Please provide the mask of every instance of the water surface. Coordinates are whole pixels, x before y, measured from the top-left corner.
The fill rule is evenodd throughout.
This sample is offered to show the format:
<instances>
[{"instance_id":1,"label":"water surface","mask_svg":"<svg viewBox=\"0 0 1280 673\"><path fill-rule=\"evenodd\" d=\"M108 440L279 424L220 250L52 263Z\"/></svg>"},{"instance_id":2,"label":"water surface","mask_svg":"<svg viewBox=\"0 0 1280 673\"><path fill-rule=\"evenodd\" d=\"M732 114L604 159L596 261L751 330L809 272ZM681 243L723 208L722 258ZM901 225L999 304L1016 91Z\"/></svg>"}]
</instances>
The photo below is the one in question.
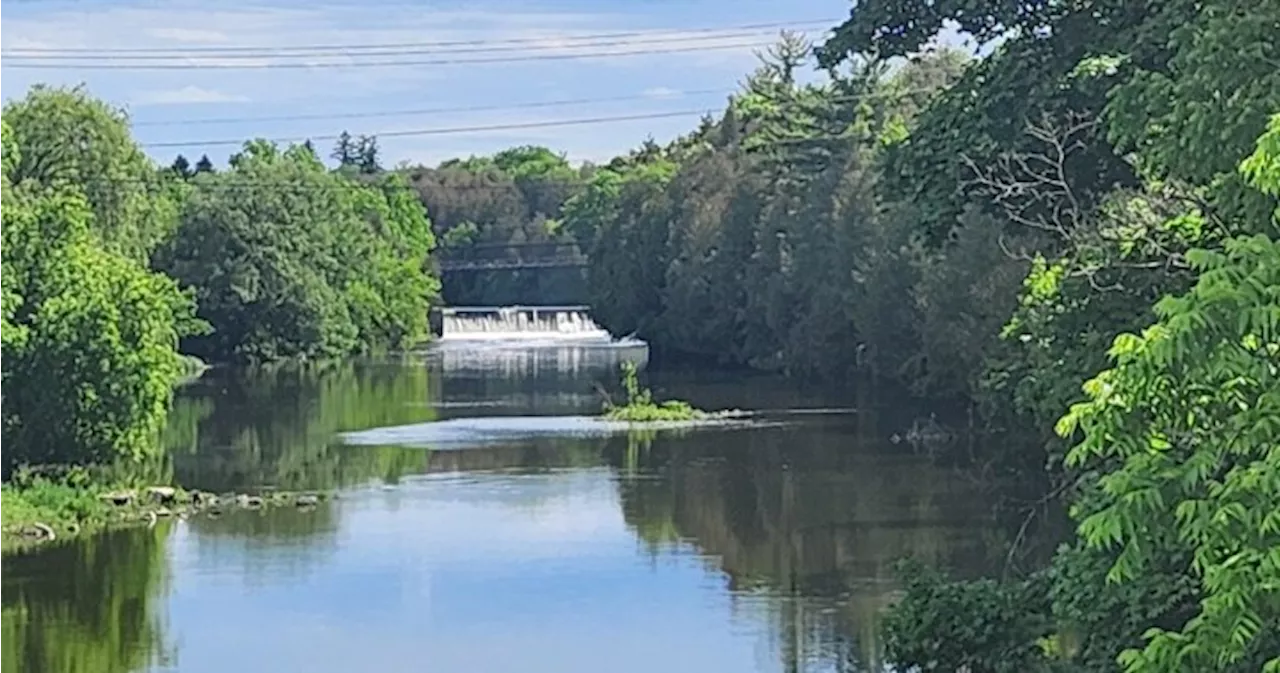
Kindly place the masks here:
<instances>
[{"instance_id":1,"label":"water surface","mask_svg":"<svg viewBox=\"0 0 1280 673\"><path fill-rule=\"evenodd\" d=\"M995 564L991 499L960 473L932 465L889 439L921 412L872 389L840 396L801 390L769 379L727 375L653 376L655 393L682 397L703 408L822 409L857 407L857 413L785 414L785 422L691 432L583 433L558 418L597 412L603 391L616 395L616 365L634 351L587 346L514 351L494 347L372 363L348 363L310 372L216 370L183 392L166 439L174 452L164 470L185 485L219 491L253 488L336 488L341 497L312 511L241 512L101 535L3 560L3 670L7 672L208 671L396 671L564 673L883 671L875 615L893 596L891 564L908 552L971 575Z\"/></svg>"}]
</instances>

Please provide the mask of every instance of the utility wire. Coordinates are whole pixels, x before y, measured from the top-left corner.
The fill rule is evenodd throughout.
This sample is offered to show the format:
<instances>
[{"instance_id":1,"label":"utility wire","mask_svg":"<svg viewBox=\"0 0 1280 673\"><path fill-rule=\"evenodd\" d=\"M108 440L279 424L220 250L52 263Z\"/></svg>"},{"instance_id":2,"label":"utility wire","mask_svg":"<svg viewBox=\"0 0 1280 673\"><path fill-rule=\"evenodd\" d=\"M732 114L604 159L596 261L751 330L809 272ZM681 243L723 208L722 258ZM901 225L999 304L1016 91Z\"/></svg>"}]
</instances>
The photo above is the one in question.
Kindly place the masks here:
<instances>
[{"instance_id":1,"label":"utility wire","mask_svg":"<svg viewBox=\"0 0 1280 673\"><path fill-rule=\"evenodd\" d=\"M249 62L231 63L223 62L189 63L142 63L138 64L103 62L110 59L100 59L90 62L62 63L14 63L10 60L2 65L6 68L25 69L64 69L130 71L149 70L220 70L243 69L311 69L462 65L508 63L519 63L533 61L552 61L714 51L752 47L767 47L773 42L754 41L715 45L589 52L570 54L536 54L479 58L366 61L343 63L301 63L293 62L279 63Z\"/></svg>"},{"instance_id":2,"label":"utility wire","mask_svg":"<svg viewBox=\"0 0 1280 673\"><path fill-rule=\"evenodd\" d=\"M399 48L370 45L347 49L306 52L280 52L270 49L253 52L237 52L213 55L204 54L196 55L196 59L216 59L220 61L276 59L342 58L380 56L401 56L511 52L527 52L531 50L575 49L609 47L624 47L651 44L707 43L717 41L774 35L772 31L755 30L727 32L712 35L666 36L621 40L597 40L592 42L568 43L552 38L543 39L542 44L468 47L449 47ZM59 61L91 58L115 61L167 61L192 59L192 54L180 52L161 54L148 53L135 55L63 53L31 54L19 48L2 54L11 58L32 59L43 61Z\"/></svg>"},{"instance_id":3,"label":"utility wire","mask_svg":"<svg viewBox=\"0 0 1280 673\"><path fill-rule=\"evenodd\" d=\"M570 126L712 114L719 113L721 109L702 108L637 114L471 126L449 127L369 133L362 134L379 138L461 134L488 131ZM821 100L826 103L857 102L932 93L937 89L921 87L828 96ZM141 146L156 148L198 145L217 146L237 146L255 138L180 141L140 142ZM304 115L256 118L258 120L319 120L377 116L377 113L346 113L339 115ZM342 134L262 138L276 143L295 143L307 140L337 140ZM202 119L191 122L174 121L156 125L185 125L189 123L224 123L256 120L253 118ZM510 107L539 107L573 103L573 101L550 101L543 103L533 102ZM741 90L706 90L698 93L732 92ZM583 99L582 102L596 102L610 99ZM617 100L625 100L632 97L618 97ZM387 111L387 116L400 113Z\"/></svg>"},{"instance_id":4,"label":"utility wire","mask_svg":"<svg viewBox=\"0 0 1280 673\"><path fill-rule=\"evenodd\" d=\"M710 114L715 111L706 108L686 110L614 116L485 125L452 127L396 131L370 134L379 138L388 137L403 137L459 134L477 132L570 126L650 119L656 119ZM244 144L246 139L232 139L139 143L145 147L157 148L172 147L184 147L192 145L211 146L238 146ZM339 138L341 134L330 134L270 139L274 142L284 143L311 140L334 140Z\"/></svg>"},{"instance_id":5,"label":"utility wire","mask_svg":"<svg viewBox=\"0 0 1280 673\"><path fill-rule=\"evenodd\" d=\"M664 34L698 34L767 29L780 29L803 26L834 26L844 19L832 19L762 23L720 27L708 27L684 29L663 29L587 34L560 37L550 36L515 38L389 43L373 44L367 43L278 46L195 46L183 48L14 48L0 52L6 54L13 52L48 54L74 53L94 55L99 54L143 54L172 52L178 55L188 55L192 53L218 54L260 51L275 52L345 50L471 46L507 44L536 44L551 39L565 41L619 39Z\"/></svg>"},{"instance_id":6,"label":"utility wire","mask_svg":"<svg viewBox=\"0 0 1280 673\"><path fill-rule=\"evenodd\" d=\"M222 117L175 120L133 121L131 125L136 127L186 126L262 122L355 119L464 112L472 112L544 108L640 100L659 100L663 97L643 94L625 96L534 101L499 105L481 105L355 112L327 113L246 117ZM739 90L734 88L723 88L686 91L673 91L669 98L681 98L717 94L730 94Z\"/></svg>"}]
</instances>

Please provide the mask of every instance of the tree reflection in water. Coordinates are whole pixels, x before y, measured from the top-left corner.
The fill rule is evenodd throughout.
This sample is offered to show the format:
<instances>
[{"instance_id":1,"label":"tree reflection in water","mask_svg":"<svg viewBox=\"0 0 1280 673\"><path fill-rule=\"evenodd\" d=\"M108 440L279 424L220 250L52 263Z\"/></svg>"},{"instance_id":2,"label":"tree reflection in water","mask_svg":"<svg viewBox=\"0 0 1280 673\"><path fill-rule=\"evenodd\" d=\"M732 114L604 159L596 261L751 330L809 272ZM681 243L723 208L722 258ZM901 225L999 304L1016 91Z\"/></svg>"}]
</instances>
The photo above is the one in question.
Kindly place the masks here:
<instances>
[{"instance_id":1,"label":"tree reflection in water","mask_svg":"<svg viewBox=\"0 0 1280 673\"><path fill-rule=\"evenodd\" d=\"M160 614L164 599L166 567L165 551L169 525L163 522L154 528L114 531L69 543L6 556L3 561L3 672L12 673L31 671L57 671L61 673L126 673L171 660L172 648L166 646L164 622Z\"/></svg>"}]
</instances>

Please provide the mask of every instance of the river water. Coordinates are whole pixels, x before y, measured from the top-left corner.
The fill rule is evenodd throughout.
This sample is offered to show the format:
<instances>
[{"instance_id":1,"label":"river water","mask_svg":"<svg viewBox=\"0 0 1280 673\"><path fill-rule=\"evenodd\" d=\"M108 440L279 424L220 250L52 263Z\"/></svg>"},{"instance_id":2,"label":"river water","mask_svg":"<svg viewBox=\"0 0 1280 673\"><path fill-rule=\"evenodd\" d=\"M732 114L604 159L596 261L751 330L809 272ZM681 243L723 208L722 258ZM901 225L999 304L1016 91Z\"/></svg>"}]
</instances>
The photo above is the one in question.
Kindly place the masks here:
<instances>
[{"instance_id":1,"label":"river water","mask_svg":"<svg viewBox=\"0 0 1280 673\"><path fill-rule=\"evenodd\" d=\"M633 349L581 348L436 352L392 361L348 363L311 371L213 371L181 393L166 440L173 454L165 475L202 490L338 488L340 496L312 511L247 511L122 530L3 559L3 669L4 673L302 671L598 673L885 671L876 615L894 596L892 563L908 553L970 576L994 567L1000 529L993 518L993 498L960 472L932 465L893 436L923 412L868 387L846 394L822 394L766 378L724 374L648 375L656 396L684 398L701 407L765 410L755 422L646 436L584 432L581 421L561 417L599 412L602 389L615 390L619 360L639 357Z\"/></svg>"}]
</instances>

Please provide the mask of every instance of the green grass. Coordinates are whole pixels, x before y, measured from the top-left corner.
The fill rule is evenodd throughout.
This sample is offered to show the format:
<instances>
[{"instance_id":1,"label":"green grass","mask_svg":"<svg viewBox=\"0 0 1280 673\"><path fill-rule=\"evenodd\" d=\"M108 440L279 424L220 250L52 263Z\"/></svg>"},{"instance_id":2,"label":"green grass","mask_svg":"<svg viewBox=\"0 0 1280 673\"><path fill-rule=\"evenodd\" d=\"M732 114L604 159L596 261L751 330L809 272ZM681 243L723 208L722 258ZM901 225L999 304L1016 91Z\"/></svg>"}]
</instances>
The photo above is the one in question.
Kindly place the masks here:
<instances>
[{"instance_id":1,"label":"green grass","mask_svg":"<svg viewBox=\"0 0 1280 673\"><path fill-rule=\"evenodd\" d=\"M616 406L606 400L604 412L604 417L609 420L637 423L676 422L701 420L710 417L708 413L680 400L670 400L658 403L653 400L651 391L639 385L636 365L624 362L622 383L627 395L626 405Z\"/></svg>"},{"instance_id":2,"label":"green grass","mask_svg":"<svg viewBox=\"0 0 1280 673\"><path fill-rule=\"evenodd\" d=\"M114 485L95 481L86 470L73 468L55 473L48 473L20 470L0 488L0 529L5 547L43 539L31 534L37 525L47 526L59 537L103 527L127 514L125 510L103 500L100 496L113 490Z\"/></svg>"},{"instance_id":3,"label":"green grass","mask_svg":"<svg viewBox=\"0 0 1280 673\"><path fill-rule=\"evenodd\" d=\"M115 526L146 523L162 516L191 515L207 510L215 514L225 509L285 506L312 507L331 495L323 492L274 491L257 495L228 493L220 497L213 494L175 488L168 494L152 491L147 485L165 487L136 476L123 481L118 470L102 466L88 467L47 466L35 469L23 468L16 471L0 488L0 543L6 552L48 542L52 533L54 539L62 539Z\"/></svg>"}]
</instances>

